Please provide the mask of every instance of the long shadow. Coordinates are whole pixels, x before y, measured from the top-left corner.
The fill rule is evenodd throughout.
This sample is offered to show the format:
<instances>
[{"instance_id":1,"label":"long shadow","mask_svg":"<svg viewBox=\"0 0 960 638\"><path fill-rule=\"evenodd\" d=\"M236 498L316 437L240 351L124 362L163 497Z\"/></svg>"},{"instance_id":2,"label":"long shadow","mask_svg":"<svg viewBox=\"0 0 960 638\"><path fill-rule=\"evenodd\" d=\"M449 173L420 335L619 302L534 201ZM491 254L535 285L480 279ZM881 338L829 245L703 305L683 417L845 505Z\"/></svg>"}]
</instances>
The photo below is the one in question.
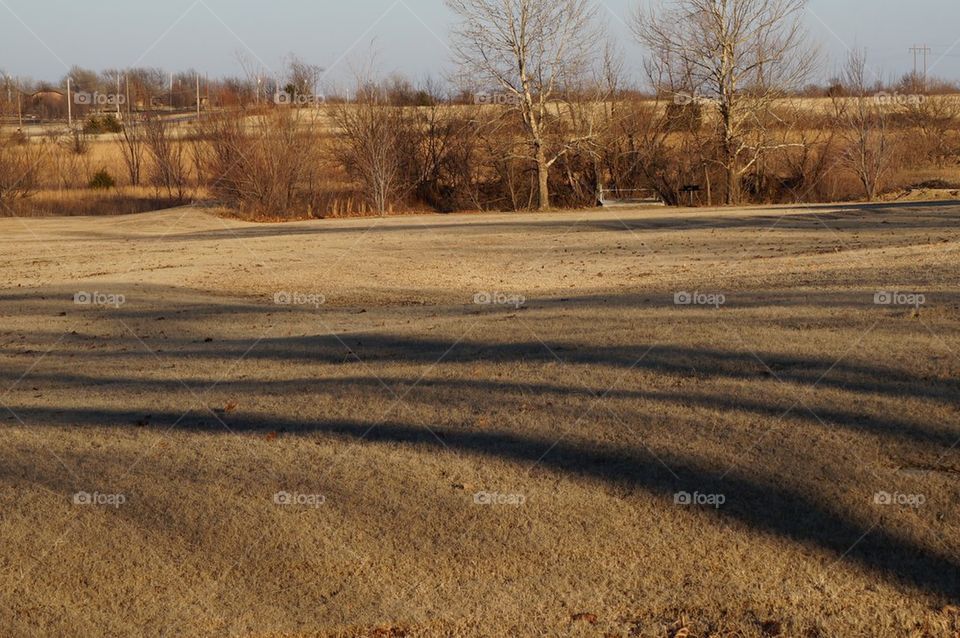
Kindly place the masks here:
<instances>
[{"instance_id":1,"label":"long shadow","mask_svg":"<svg viewBox=\"0 0 960 638\"><path fill-rule=\"evenodd\" d=\"M774 379L803 386L816 386L896 397L919 397L954 405L960 395L960 380L938 380L920 377L899 369L853 362L764 351L755 352L674 345L600 346L574 343L544 343L537 340L490 343L477 341L411 337L376 333L266 338L254 343L248 339L223 339L208 343L201 339L169 338L154 344L160 354L197 361L239 359L339 365L356 362L433 364L441 359L447 364L486 362L503 362L535 364L556 362L558 358L567 364L646 370L662 373L743 380ZM101 341L94 337L71 336L47 352L49 357L69 357L80 363L92 364L105 360L135 360L145 356L143 344L133 337L110 339L111 350L91 351L83 347ZM0 355L15 356L19 350L8 345L0 346Z\"/></svg>"},{"instance_id":2,"label":"long shadow","mask_svg":"<svg viewBox=\"0 0 960 638\"><path fill-rule=\"evenodd\" d=\"M599 389L543 383L512 383L489 380L434 378L419 379L388 376L352 376L329 378L307 377L277 380L252 379L242 380L192 378L188 384L176 378L161 379L90 376L65 372L51 373L32 372L29 383L47 388L66 387L80 392L93 391L102 394L111 386L151 396L166 395L191 389L201 395L209 388L216 387L218 394L239 397L263 392L281 394L293 388L303 389L288 396L315 395L321 393L333 395L363 391L378 395L384 393L384 384L391 388L418 387L418 401L428 401L424 394L435 388L486 395L532 394L538 396L579 397L587 401L602 396L606 399L650 402L674 406L682 405L699 407L727 412L752 414L774 420L783 418L794 397L787 395L788 405L708 394L620 389ZM888 440L947 446L953 446L960 438L960 427L952 428L887 416L880 418L854 411L810 405L812 412L797 404L790 413L792 419L804 421L814 426L828 425L860 433L872 434ZM12 387L23 373L0 369L0 387Z\"/></svg>"},{"instance_id":3,"label":"long shadow","mask_svg":"<svg viewBox=\"0 0 960 638\"><path fill-rule=\"evenodd\" d=\"M229 416L228 425L233 432L282 431L293 434L322 433L354 441L410 446L437 451L448 450L524 464L536 464L556 472L635 489L641 489L663 498L665 507L673 506L676 493L724 494L727 502L715 511L717 516L734 519L753 529L830 551L836 560L823 566L826 571L846 559L906 585L953 600L960 600L960 563L956 555L929 548L885 530L881 524L854 519L813 495L776 482L772 476L766 483L736 474L723 477L699 463L671 456L656 457L642 449L619 449L606 445L585 446L503 432L466 432L440 427L429 429L399 422L377 424L346 420L309 422L254 415ZM139 415L133 412L108 410L70 410L59 413L31 408L13 408L30 424L105 426L127 423ZM193 415L183 420L175 413L154 414L154 422L160 430L173 426L194 431L199 429L224 432L221 425ZM872 502L872 495L864 494L864 503Z\"/></svg>"},{"instance_id":4,"label":"long shadow","mask_svg":"<svg viewBox=\"0 0 960 638\"><path fill-rule=\"evenodd\" d=\"M126 304L118 308L91 309L102 313L102 318L155 319L162 315L169 319L188 314L191 319L197 316L248 314L299 313L306 318L311 314L352 310L345 306L295 307L276 305L273 294L244 298L223 296L211 291L158 286L136 287L105 284L100 288L125 295ZM723 292L726 300L721 312L761 308L799 308L868 309L876 311L879 318L886 311L909 312L913 308L898 306L877 306L875 297L882 287L831 292L751 289L725 289L710 292ZM641 293L596 293L572 295L554 294L525 298L523 309L577 309L616 308L681 312L713 309L693 307L677 307L674 296L680 291L674 286L648 289ZM79 316L91 310L74 302L74 297L84 285L66 290L48 290L44 292L0 289L0 307L15 304L18 314L53 315L66 311L69 316ZM918 284L907 292L924 292L927 306L960 306L960 292L941 288L930 293L931 285ZM515 307L479 309L473 302L473 293L461 293L463 304L423 305L434 311L441 309L463 315L465 311L488 314L517 312ZM709 318L722 320L730 315L718 314ZM94 286L86 285L87 292L94 292Z\"/></svg>"},{"instance_id":5,"label":"long shadow","mask_svg":"<svg viewBox=\"0 0 960 638\"><path fill-rule=\"evenodd\" d=\"M897 202L826 203L808 204L798 204L787 208L798 210L818 209L862 211L895 210L914 210L952 208L960 207L960 200L956 199L946 200L920 201L914 202L907 201Z\"/></svg>"},{"instance_id":6,"label":"long shadow","mask_svg":"<svg viewBox=\"0 0 960 638\"><path fill-rule=\"evenodd\" d=\"M920 230L943 229L945 217L959 215L960 200L939 202L863 204L805 205L756 210L765 213L752 216L730 215L722 209L653 209L648 217L636 218L629 209L619 215L600 209L590 217L550 218L540 219L533 215L523 214L514 219L504 215L497 219L472 219L468 216L426 218L422 221L404 223L394 220L387 224L352 224L348 226L326 224L322 221L308 224L287 225L275 224L175 233L165 236L165 241L205 241L348 234L363 232L374 234L408 233L414 231L474 230L483 233L538 231L563 232L574 228L579 231L607 231L620 232L650 230L731 229L765 229L776 223L777 230L823 230L824 222L829 221L842 228L861 231L893 228ZM109 233L90 232L82 236L100 240L121 239ZM906 211L929 214L921 218L906 218L897 214ZM807 213L793 211L812 211Z\"/></svg>"}]
</instances>

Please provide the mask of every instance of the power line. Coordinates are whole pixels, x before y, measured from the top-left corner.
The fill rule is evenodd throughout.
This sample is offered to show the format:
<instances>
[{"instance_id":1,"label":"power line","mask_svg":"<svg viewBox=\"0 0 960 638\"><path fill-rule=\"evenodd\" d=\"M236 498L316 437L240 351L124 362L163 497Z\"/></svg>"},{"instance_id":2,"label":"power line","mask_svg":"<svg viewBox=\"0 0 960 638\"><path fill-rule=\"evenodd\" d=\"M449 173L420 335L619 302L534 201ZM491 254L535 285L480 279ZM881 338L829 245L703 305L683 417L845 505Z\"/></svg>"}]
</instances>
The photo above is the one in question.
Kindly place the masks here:
<instances>
[{"instance_id":1,"label":"power line","mask_svg":"<svg viewBox=\"0 0 960 638\"><path fill-rule=\"evenodd\" d=\"M922 74L924 90L926 87L928 68L928 55L932 53L932 49L928 46L924 44L921 48L915 45L908 50L913 53L914 59L914 77L918 77L918 57L921 53L923 57L923 76Z\"/></svg>"}]
</instances>

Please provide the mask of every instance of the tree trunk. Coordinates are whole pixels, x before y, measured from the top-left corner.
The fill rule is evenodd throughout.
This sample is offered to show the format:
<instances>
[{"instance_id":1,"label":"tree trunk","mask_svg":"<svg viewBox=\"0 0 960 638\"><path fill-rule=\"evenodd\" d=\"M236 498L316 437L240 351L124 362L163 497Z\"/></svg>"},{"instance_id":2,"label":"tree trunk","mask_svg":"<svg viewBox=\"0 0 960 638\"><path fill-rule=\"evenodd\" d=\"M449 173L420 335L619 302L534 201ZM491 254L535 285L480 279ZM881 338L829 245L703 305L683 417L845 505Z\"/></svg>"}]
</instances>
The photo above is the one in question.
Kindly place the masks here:
<instances>
[{"instance_id":1,"label":"tree trunk","mask_svg":"<svg viewBox=\"0 0 960 638\"><path fill-rule=\"evenodd\" d=\"M710 174L708 168L704 167L704 175L706 187L707 204L708 208L713 206L712 193L712 186Z\"/></svg>"},{"instance_id":2,"label":"tree trunk","mask_svg":"<svg viewBox=\"0 0 960 638\"><path fill-rule=\"evenodd\" d=\"M725 166L726 174L726 205L737 205L740 200L740 180L737 169L732 165ZM727 160L731 162L734 160Z\"/></svg>"},{"instance_id":3,"label":"tree trunk","mask_svg":"<svg viewBox=\"0 0 960 638\"><path fill-rule=\"evenodd\" d=\"M542 144L538 143L536 146L536 153L535 158L537 166L539 190L539 210L544 211L550 209L549 174L549 166Z\"/></svg>"},{"instance_id":4,"label":"tree trunk","mask_svg":"<svg viewBox=\"0 0 960 638\"><path fill-rule=\"evenodd\" d=\"M733 138L733 117L728 107L723 107L721 113L723 131L722 148L724 169L726 174L726 183L725 204L730 205L735 205L739 203L740 195L740 182L737 164L737 153L734 149L735 142Z\"/></svg>"}]
</instances>

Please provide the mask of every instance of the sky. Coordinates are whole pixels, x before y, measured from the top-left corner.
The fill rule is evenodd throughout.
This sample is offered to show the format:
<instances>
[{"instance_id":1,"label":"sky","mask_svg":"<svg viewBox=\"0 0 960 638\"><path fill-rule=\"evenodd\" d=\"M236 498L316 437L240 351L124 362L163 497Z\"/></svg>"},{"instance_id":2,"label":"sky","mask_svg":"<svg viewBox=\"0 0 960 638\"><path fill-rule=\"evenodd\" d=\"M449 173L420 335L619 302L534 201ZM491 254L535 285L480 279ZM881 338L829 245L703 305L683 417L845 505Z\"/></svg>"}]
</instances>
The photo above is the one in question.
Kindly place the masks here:
<instances>
[{"instance_id":1,"label":"sky","mask_svg":"<svg viewBox=\"0 0 960 638\"><path fill-rule=\"evenodd\" d=\"M290 53L327 69L326 81L341 82L372 56L382 74L400 72L416 80L444 77L451 69L447 35L453 18L441 0L278 0L268 2L248 0L85 0L0 0L0 73L57 82L72 64L98 70L136 66L160 67L170 71L193 69L213 76L242 75L240 55L277 75ZM821 82L831 77L850 48L866 48L873 73L883 79L893 79L913 69L912 45L928 45L931 74L960 81L960 0L809 0L806 22L813 41L821 48L823 62L814 79ZM643 51L633 42L627 25L639 0L596 0L611 37L621 44L629 68L640 69Z\"/></svg>"}]
</instances>

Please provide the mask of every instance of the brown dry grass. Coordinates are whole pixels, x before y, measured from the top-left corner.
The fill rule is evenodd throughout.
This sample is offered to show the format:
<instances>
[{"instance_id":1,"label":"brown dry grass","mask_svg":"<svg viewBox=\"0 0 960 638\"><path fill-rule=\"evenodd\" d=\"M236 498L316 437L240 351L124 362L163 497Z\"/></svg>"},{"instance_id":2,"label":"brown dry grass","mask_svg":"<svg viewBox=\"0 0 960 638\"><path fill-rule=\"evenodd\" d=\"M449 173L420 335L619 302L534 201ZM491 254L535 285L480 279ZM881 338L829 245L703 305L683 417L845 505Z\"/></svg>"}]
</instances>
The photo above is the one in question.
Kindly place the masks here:
<instances>
[{"instance_id":1,"label":"brown dry grass","mask_svg":"<svg viewBox=\"0 0 960 638\"><path fill-rule=\"evenodd\" d=\"M960 362L959 226L955 204L905 207L601 212L540 215L490 215L254 225L186 210L119 218L0 220L6 288L0 297L0 365L4 432L0 448L0 624L15 636L930 636L956 635L960 533L958 510ZM929 302L919 310L873 304L877 290L923 291ZM675 292L696 290L726 294L723 308L673 306ZM522 309L473 305L480 290L526 296ZM126 295L119 309L73 305L77 291ZM675 505L677 491L724 494L720 509ZM873 498L878 491L924 495L923 507L879 506ZM326 295L322 307L274 305L278 291ZM76 492L125 495L119 508L73 505ZM326 497L318 507L277 506L278 491ZM481 491L523 495L521 506L475 505Z\"/></svg>"},{"instance_id":2,"label":"brown dry grass","mask_svg":"<svg viewBox=\"0 0 960 638\"><path fill-rule=\"evenodd\" d=\"M0 217L13 216L25 217L122 215L155 211L162 208L173 208L177 203L159 195L157 190L151 187L121 187L104 190L97 190L86 188L75 188L55 190L43 190L32 194L29 198L15 201L5 208L0 208Z\"/></svg>"}]
</instances>

